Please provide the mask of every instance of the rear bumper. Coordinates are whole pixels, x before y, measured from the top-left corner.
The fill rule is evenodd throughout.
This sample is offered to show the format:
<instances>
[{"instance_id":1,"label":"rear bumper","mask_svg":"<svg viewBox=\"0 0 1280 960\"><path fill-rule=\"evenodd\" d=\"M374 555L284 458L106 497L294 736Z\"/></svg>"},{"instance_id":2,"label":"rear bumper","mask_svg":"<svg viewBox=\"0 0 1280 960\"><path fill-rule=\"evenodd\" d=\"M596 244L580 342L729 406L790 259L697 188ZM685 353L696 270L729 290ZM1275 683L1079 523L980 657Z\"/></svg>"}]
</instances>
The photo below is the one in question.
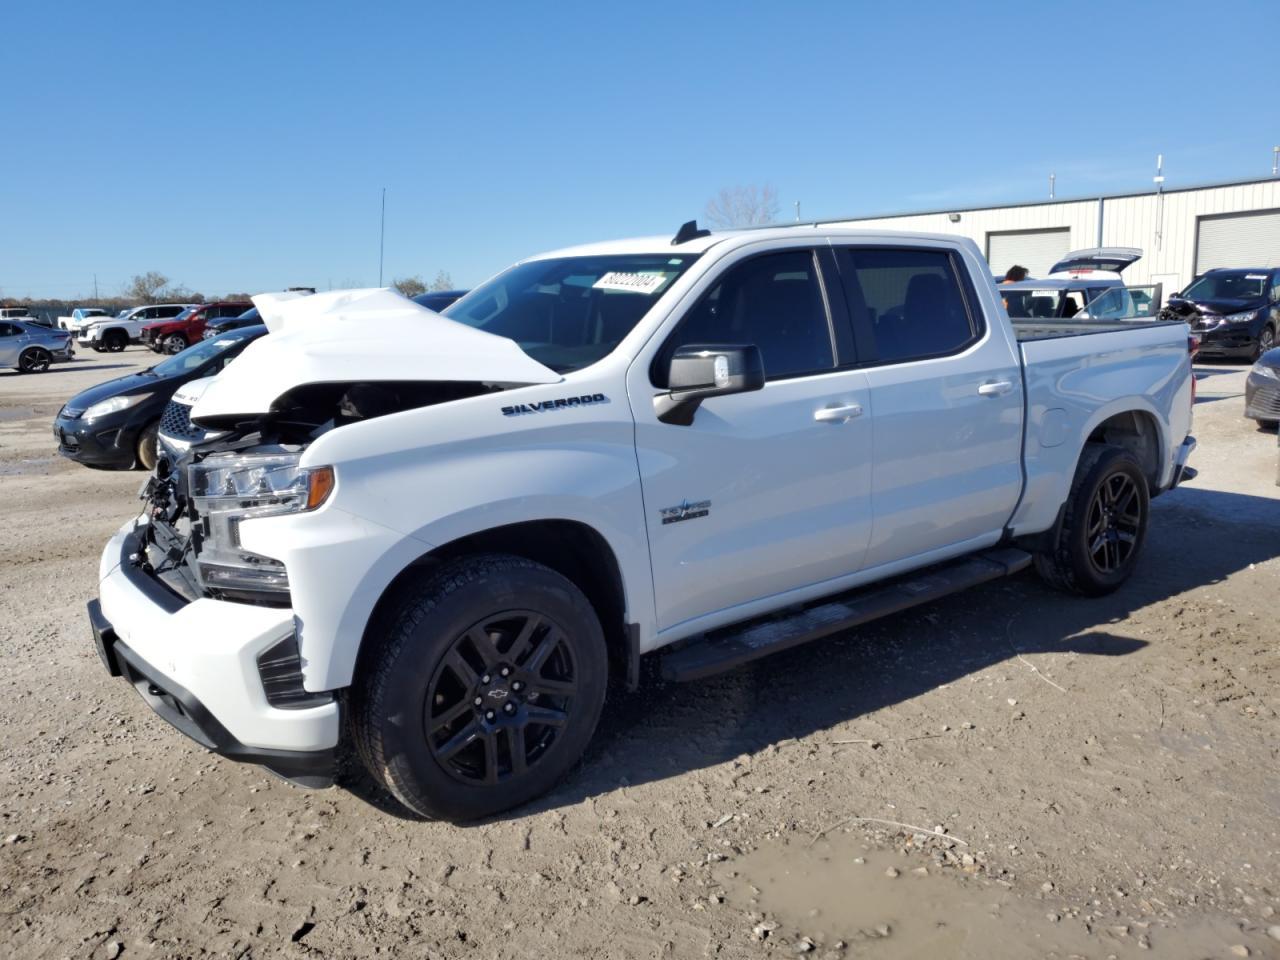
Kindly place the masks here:
<instances>
[{"instance_id":1,"label":"rear bumper","mask_svg":"<svg viewBox=\"0 0 1280 960\"><path fill-rule=\"evenodd\" d=\"M332 784L340 729L339 703L332 697L291 707L276 707L269 704L258 662L260 656L295 630L292 610L202 599L187 603L129 560L139 552L139 541L127 527L109 541L101 563L100 599L89 604L89 616L95 644L109 674L126 678L159 716L205 748L236 761L255 763L304 786L320 787Z\"/></svg>"}]
</instances>

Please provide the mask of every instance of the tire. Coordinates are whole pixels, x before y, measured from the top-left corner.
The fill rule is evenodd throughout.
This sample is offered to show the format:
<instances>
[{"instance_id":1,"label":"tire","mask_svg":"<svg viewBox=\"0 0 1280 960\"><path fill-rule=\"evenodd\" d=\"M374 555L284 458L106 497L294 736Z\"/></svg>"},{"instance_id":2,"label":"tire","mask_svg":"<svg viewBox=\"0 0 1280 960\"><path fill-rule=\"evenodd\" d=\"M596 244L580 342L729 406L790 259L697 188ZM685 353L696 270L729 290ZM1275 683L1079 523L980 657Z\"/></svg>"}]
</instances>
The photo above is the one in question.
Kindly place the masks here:
<instances>
[{"instance_id":1,"label":"tire","mask_svg":"<svg viewBox=\"0 0 1280 960\"><path fill-rule=\"evenodd\" d=\"M109 352L122 352L128 344L128 337L122 330L110 330L105 333L103 337L104 348Z\"/></svg>"},{"instance_id":2,"label":"tire","mask_svg":"<svg viewBox=\"0 0 1280 960\"><path fill-rule=\"evenodd\" d=\"M106 346L98 342L94 342L92 346L93 351L99 353L105 352Z\"/></svg>"},{"instance_id":3,"label":"tire","mask_svg":"<svg viewBox=\"0 0 1280 960\"><path fill-rule=\"evenodd\" d=\"M172 334L164 339L162 343L162 352L168 355L174 355L181 352L187 348L188 344L186 338L181 334Z\"/></svg>"},{"instance_id":4,"label":"tire","mask_svg":"<svg viewBox=\"0 0 1280 960\"><path fill-rule=\"evenodd\" d=\"M1261 419L1256 421L1258 427L1263 430L1277 430L1280 426L1280 421Z\"/></svg>"},{"instance_id":5,"label":"tire","mask_svg":"<svg viewBox=\"0 0 1280 960\"><path fill-rule=\"evenodd\" d=\"M598 617L585 596L571 581L545 566L514 556L484 555L449 561L406 597L365 642L376 644L362 660L351 694L351 731L356 750L375 779L409 809L425 817L468 822L515 807L545 793L579 760L596 727L603 706L608 672L606 645Z\"/></svg>"},{"instance_id":6,"label":"tire","mask_svg":"<svg viewBox=\"0 0 1280 960\"><path fill-rule=\"evenodd\" d=\"M52 361L52 356L49 351L42 347L34 346L26 349L20 355L17 369L23 373L42 373L47 371Z\"/></svg>"},{"instance_id":7,"label":"tire","mask_svg":"<svg viewBox=\"0 0 1280 960\"><path fill-rule=\"evenodd\" d=\"M1252 359L1255 361L1263 354L1275 346L1275 332L1272 327L1268 326L1260 332L1257 350Z\"/></svg>"},{"instance_id":8,"label":"tire","mask_svg":"<svg viewBox=\"0 0 1280 960\"><path fill-rule=\"evenodd\" d=\"M157 459L157 452L159 420L147 425L140 433L136 445L136 463L138 468L148 471L154 470Z\"/></svg>"},{"instance_id":9,"label":"tire","mask_svg":"<svg viewBox=\"0 0 1280 960\"><path fill-rule=\"evenodd\" d=\"M1035 554L1035 566L1042 579L1060 590L1090 596L1110 594L1125 582L1132 573L1144 543L1149 517L1149 491L1146 477L1134 456L1122 447L1100 444L1087 444L1082 455L1067 502L1050 546Z\"/></svg>"}]
</instances>

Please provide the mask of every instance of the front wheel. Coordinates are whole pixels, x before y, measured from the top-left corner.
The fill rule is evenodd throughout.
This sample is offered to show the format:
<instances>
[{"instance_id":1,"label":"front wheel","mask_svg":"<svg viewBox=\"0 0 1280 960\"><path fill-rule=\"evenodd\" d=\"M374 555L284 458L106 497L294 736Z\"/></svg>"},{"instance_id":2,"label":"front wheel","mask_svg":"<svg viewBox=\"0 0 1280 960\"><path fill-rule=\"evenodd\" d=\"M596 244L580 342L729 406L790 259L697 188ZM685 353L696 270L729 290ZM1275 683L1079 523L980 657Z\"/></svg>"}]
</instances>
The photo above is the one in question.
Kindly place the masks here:
<instances>
[{"instance_id":1,"label":"front wheel","mask_svg":"<svg viewBox=\"0 0 1280 960\"><path fill-rule=\"evenodd\" d=\"M105 348L108 352L122 352L126 347L128 343L128 337L122 330L113 330L107 332L104 336L103 340Z\"/></svg>"},{"instance_id":2,"label":"front wheel","mask_svg":"<svg viewBox=\"0 0 1280 960\"><path fill-rule=\"evenodd\" d=\"M159 421L150 424L140 432L136 445L136 461L139 468L149 471L154 470L158 457L158 433Z\"/></svg>"},{"instance_id":3,"label":"front wheel","mask_svg":"<svg viewBox=\"0 0 1280 960\"><path fill-rule=\"evenodd\" d=\"M1100 596L1114 591L1130 577L1144 542L1149 516L1149 490L1146 478L1133 454L1121 447L1091 443L1085 447L1064 511L1050 546L1035 554L1035 568L1045 581L1059 589L1091 596Z\"/></svg>"},{"instance_id":4,"label":"front wheel","mask_svg":"<svg viewBox=\"0 0 1280 960\"><path fill-rule=\"evenodd\" d=\"M407 807L423 816L463 821L485 817L525 803L550 789L582 755L601 715L607 681L607 656L602 627L587 598L570 580L542 565L514 556L486 555L447 562L402 603L371 642L378 645L363 663L352 693L352 730L356 748L373 776Z\"/></svg>"},{"instance_id":5,"label":"front wheel","mask_svg":"<svg viewBox=\"0 0 1280 960\"><path fill-rule=\"evenodd\" d=\"M174 355L181 352L186 349L188 345L185 337L181 334L172 334L163 341L163 353L170 355Z\"/></svg>"},{"instance_id":6,"label":"front wheel","mask_svg":"<svg viewBox=\"0 0 1280 960\"><path fill-rule=\"evenodd\" d=\"M1273 348L1276 343L1274 330L1269 326L1264 328L1260 334L1257 351L1253 359L1256 360L1269 350Z\"/></svg>"}]
</instances>

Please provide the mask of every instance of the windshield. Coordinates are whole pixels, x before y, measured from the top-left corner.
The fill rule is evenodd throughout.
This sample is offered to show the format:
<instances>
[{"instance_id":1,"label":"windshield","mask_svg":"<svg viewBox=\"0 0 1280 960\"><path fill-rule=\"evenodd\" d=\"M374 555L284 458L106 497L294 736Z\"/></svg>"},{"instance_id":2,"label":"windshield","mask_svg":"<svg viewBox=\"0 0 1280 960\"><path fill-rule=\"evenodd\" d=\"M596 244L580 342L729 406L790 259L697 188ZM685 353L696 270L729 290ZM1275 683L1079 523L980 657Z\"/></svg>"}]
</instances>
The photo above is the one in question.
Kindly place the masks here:
<instances>
[{"instance_id":1,"label":"windshield","mask_svg":"<svg viewBox=\"0 0 1280 960\"><path fill-rule=\"evenodd\" d=\"M1195 300L1225 300L1229 299L1250 300L1261 299L1269 276L1264 273L1241 270L1218 272L1206 275L1192 284L1180 295L1184 298Z\"/></svg>"},{"instance_id":2,"label":"windshield","mask_svg":"<svg viewBox=\"0 0 1280 960\"><path fill-rule=\"evenodd\" d=\"M240 347L260 335L261 331L250 330L239 330L208 340L204 340L161 362L150 370L157 375L168 377L192 371L202 366L223 353Z\"/></svg>"},{"instance_id":3,"label":"windshield","mask_svg":"<svg viewBox=\"0 0 1280 960\"><path fill-rule=\"evenodd\" d=\"M681 274L697 259L695 255L635 254L534 260L514 267L482 285L443 311L444 315L457 322L515 341L526 354L560 374L581 369L607 356Z\"/></svg>"}]
</instances>

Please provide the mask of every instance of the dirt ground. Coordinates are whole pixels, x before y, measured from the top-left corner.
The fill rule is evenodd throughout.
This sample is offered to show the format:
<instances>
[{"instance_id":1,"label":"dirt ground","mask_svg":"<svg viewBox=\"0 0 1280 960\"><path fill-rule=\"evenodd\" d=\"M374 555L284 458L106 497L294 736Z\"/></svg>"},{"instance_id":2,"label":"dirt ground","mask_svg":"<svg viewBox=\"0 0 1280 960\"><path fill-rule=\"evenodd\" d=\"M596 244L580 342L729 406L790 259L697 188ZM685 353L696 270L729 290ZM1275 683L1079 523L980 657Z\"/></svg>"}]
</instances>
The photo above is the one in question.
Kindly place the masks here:
<instances>
[{"instance_id":1,"label":"dirt ground","mask_svg":"<svg viewBox=\"0 0 1280 960\"><path fill-rule=\"evenodd\" d=\"M1280 514L1276 436L1241 418L1244 365L1200 365L1195 480L1155 502L1148 550L1132 583L1102 601L1063 597L1026 574L692 686L669 686L650 678L638 693L613 700L584 764L545 800L502 819L464 828L406 818L351 765L339 789L311 793L202 751L154 716L126 684L105 674L92 648L83 605L95 594L98 553L111 532L136 510L141 473L92 471L55 456L50 419L74 391L152 360L134 348L25 377L0 371L0 953L16 957L764 957L1280 956L1280 628Z\"/></svg>"}]
</instances>

